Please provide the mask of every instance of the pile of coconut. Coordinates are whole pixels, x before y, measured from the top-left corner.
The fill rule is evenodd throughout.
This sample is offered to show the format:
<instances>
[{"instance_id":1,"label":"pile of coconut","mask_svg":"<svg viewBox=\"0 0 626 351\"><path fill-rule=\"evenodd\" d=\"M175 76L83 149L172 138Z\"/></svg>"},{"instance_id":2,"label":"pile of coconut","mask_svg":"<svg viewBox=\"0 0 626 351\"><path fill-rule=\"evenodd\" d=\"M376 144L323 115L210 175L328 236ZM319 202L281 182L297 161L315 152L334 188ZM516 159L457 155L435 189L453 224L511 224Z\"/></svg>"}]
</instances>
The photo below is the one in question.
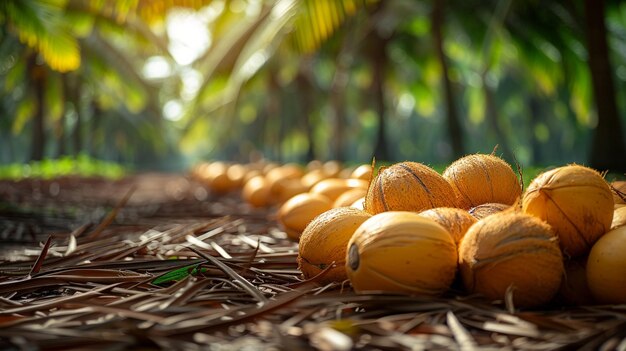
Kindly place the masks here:
<instances>
[{"instance_id":1,"label":"pile of coconut","mask_svg":"<svg viewBox=\"0 0 626 351\"><path fill-rule=\"evenodd\" d=\"M473 154L456 160L441 174L424 164L407 161L380 168L373 178L373 166L365 165L350 169L342 169L337 162L310 164L306 171L296 165L250 168L241 175L242 198L252 206L276 206L278 223L290 238L299 241L298 263L305 279L314 279L322 284L349 281L356 292L377 291L435 296L443 294L454 288L492 300L506 301L520 307L537 307L553 301L565 304L626 303L626 206L620 182L610 185L598 171L579 165L569 165L552 169L537 176L524 191L521 181L508 163L495 155ZM196 168L194 175L211 186L206 169ZM228 173L228 167L222 167L217 177Z\"/></svg>"}]
</instances>

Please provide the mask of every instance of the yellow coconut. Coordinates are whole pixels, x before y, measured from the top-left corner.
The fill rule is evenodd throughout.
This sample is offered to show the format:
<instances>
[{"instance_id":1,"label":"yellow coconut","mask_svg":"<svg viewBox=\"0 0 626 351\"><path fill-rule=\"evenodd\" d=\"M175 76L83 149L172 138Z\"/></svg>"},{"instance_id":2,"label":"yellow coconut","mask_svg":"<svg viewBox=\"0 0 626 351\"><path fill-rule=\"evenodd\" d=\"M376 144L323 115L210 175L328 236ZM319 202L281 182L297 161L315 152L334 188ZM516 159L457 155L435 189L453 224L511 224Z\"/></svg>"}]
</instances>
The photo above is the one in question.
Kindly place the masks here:
<instances>
[{"instance_id":1,"label":"yellow coconut","mask_svg":"<svg viewBox=\"0 0 626 351\"><path fill-rule=\"evenodd\" d=\"M330 177L324 170L320 168L321 169L315 169L308 172L303 176L302 177L302 183L310 189L311 188L316 184L322 180L330 178Z\"/></svg>"},{"instance_id":2,"label":"yellow coconut","mask_svg":"<svg viewBox=\"0 0 626 351\"><path fill-rule=\"evenodd\" d=\"M332 208L332 201L323 195L308 193L304 193L295 196L283 203L279 209L277 217L278 221L291 239L298 240L302 232L311 221L320 214Z\"/></svg>"},{"instance_id":3,"label":"yellow coconut","mask_svg":"<svg viewBox=\"0 0 626 351\"><path fill-rule=\"evenodd\" d=\"M458 207L452 187L440 174L428 166L415 162L401 162L388 167L382 167L368 189L365 204L366 211L375 214L387 211L411 211L420 212L427 209L438 207Z\"/></svg>"},{"instance_id":4,"label":"yellow coconut","mask_svg":"<svg viewBox=\"0 0 626 351\"><path fill-rule=\"evenodd\" d=\"M468 213L474 217L479 220L488 216L511 208L511 206L509 205L498 203L487 203L485 204L479 205L470 209Z\"/></svg>"},{"instance_id":5,"label":"yellow coconut","mask_svg":"<svg viewBox=\"0 0 626 351\"><path fill-rule=\"evenodd\" d=\"M333 282L341 282L347 279L345 267L346 247L355 230L371 215L363 211L346 207L339 207L327 211L314 218L302 233L299 244L298 265L305 279L313 278L332 264L335 266L318 279L321 284L325 284Z\"/></svg>"},{"instance_id":6,"label":"yellow coconut","mask_svg":"<svg viewBox=\"0 0 626 351\"><path fill-rule=\"evenodd\" d=\"M262 167L261 170L263 175L267 176L273 169L281 167L277 163L271 162L263 162L261 163Z\"/></svg>"},{"instance_id":7,"label":"yellow coconut","mask_svg":"<svg viewBox=\"0 0 626 351\"><path fill-rule=\"evenodd\" d=\"M399 292L423 295L438 295L448 290L455 276L457 265L457 252L455 243L447 230L432 220L421 216L416 213L404 211L389 211L372 216L357 229L348 244L346 271L353 287L357 292L372 291Z\"/></svg>"},{"instance_id":8,"label":"yellow coconut","mask_svg":"<svg viewBox=\"0 0 626 351\"><path fill-rule=\"evenodd\" d=\"M259 175L247 181L243 187L241 196L247 203L255 207L261 207L268 206L273 203L270 193L270 187L269 183L264 176Z\"/></svg>"},{"instance_id":9,"label":"yellow coconut","mask_svg":"<svg viewBox=\"0 0 626 351\"><path fill-rule=\"evenodd\" d=\"M550 301L559 289L563 272L563 261L557 238L546 224L537 218L523 213L506 211L494 214L479 221L470 228L461 242L459 249L459 260L461 276L467 292L481 294L491 300L503 300L508 289L512 289L514 306L526 307L539 306Z\"/></svg>"},{"instance_id":10,"label":"yellow coconut","mask_svg":"<svg viewBox=\"0 0 626 351\"><path fill-rule=\"evenodd\" d=\"M478 220L464 210L458 208L438 207L418 213L422 216L433 220L445 228L452 236L456 244L458 245L467 231Z\"/></svg>"},{"instance_id":11,"label":"yellow coconut","mask_svg":"<svg viewBox=\"0 0 626 351\"><path fill-rule=\"evenodd\" d=\"M587 305L593 303L594 299L589 289L586 274L586 258L582 259L566 260L564 264L564 274L559 291L555 300L562 304L573 306Z\"/></svg>"},{"instance_id":12,"label":"yellow coconut","mask_svg":"<svg viewBox=\"0 0 626 351\"><path fill-rule=\"evenodd\" d=\"M354 201L354 202L349 206L360 210L365 210L365 196Z\"/></svg>"},{"instance_id":13,"label":"yellow coconut","mask_svg":"<svg viewBox=\"0 0 626 351\"><path fill-rule=\"evenodd\" d=\"M270 184L271 193L277 196L280 189L286 181L294 179L300 179L304 174L303 170L297 165L293 164L288 164L271 169L266 175L265 175Z\"/></svg>"},{"instance_id":14,"label":"yellow coconut","mask_svg":"<svg viewBox=\"0 0 626 351\"><path fill-rule=\"evenodd\" d=\"M610 229L612 230L622 226L626 225L626 206L620 206L615 209Z\"/></svg>"},{"instance_id":15,"label":"yellow coconut","mask_svg":"<svg viewBox=\"0 0 626 351\"><path fill-rule=\"evenodd\" d=\"M192 168L190 172L190 175L192 179L200 181L204 178L204 175L208 166L208 162L201 162L192 167Z\"/></svg>"},{"instance_id":16,"label":"yellow coconut","mask_svg":"<svg viewBox=\"0 0 626 351\"><path fill-rule=\"evenodd\" d=\"M626 304L626 254L626 226L622 226L607 233L598 240L593 246L589 254L587 262L587 280L590 291L597 301L601 303L614 304Z\"/></svg>"},{"instance_id":17,"label":"yellow coconut","mask_svg":"<svg viewBox=\"0 0 626 351\"><path fill-rule=\"evenodd\" d=\"M243 186L245 177L246 177L247 172L247 168L243 165L239 164L233 164L228 167L227 171L227 175L233 183L234 188L239 188Z\"/></svg>"},{"instance_id":18,"label":"yellow coconut","mask_svg":"<svg viewBox=\"0 0 626 351\"><path fill-rule=\"evenodd\" d=\"M314 186L310 190L311 193L315 193L323 195L328 197L331 201L335 201L341 194L348 190L355 188L359 188L366 189L368 185L367 181L356 179L328 178L330 179L325 179L319 182Z\"/></svg>"},{"instance_id":19,"label":"yellow coconut","mask_svg":"<svg viewBox=\"0 0 626 351\"><path fill-rule=\"evenodd\" d=\"M615 181L611 183L611 187L613 191L614 203L617 204L626 204L626 181Z\"/></svg>"},{"instance_id":20,"label":"yellow coconut","mask_svg":"<svg viewBox=\"0 0 626 351\"><path fill-rule=\"evenodd\" d=\"M322 168L326 174L327 174L331 177L337 177L341 171L342 169L342 163L336 160L330 160L323 163Z\"/></svg>"},{"instance_id":21,"label":"yellow coconut","mask_svg":"<svg viewBox=\"0 0 626 351\"><path fill-rule=\"evenodd\" d=\"M599 173L592 169L577 165L571 165L558 168L542 173L531 182L522 200L522 208L525 213L531 214L547 222L552 228L559 238L559 242L565 255L569 257L579 257L588 253L592 245L605 233L610 229L613 216L613 199L611 191L607 183Z\"/></svg>"},{"instance_id":22,"label":"yellow coconut","mask_svg":"<svg viewBox=\"0 0 626 351\"><path fill-rule=\"evenodd\" d=\"M205 177L206 183L213 192L221 195L233 190L237 187L237 184L229 177L228 172L229 165L221 161L217 161L212 163L206 168Z\"/></svg>"},{"instance_id":23,"label":"yellow coconut","mask_svg":"<svg viewBox=\"0 0 626 351\"><path fill-rule=\"evenodd\" d=\"M362 164L353 170L350 176L350 178L357 179L362 179L367 181L371 181L373 170L371 165L367 164Z\"/></svg>"},{"instance_id":24,"label":"yellow coconut","mask_svg":"<svg viewBox=\"0 0 626 351\"><path fill-rule=\"evenodd\" d=\"M501 203L511 205L520 197L522 191L521 186L515 173L507 162L496 156L483 154L473 154L461 158L452 163L443 173L443 177L451 184L458 199L459 207L467 209L486 203Z\"/></svg>"},{"instance_id":25,"label":"yellow coconut","mask_svg":"<svg viewBox=\"0 0 626 351\"><path fill-rule=\"evenodd\" d=\"M243 183L245 187L245 185L249 180L257 176L262 176L262 172L260 170L256 169L249 169L246 173L243 179Z\"/></svg>"},{"instance_id":26,"label":"yellow coconut","mask_svg":"<svg viewBox=\"0 0 626 351\"><path fill-rule=\"evenodd\" d=\"M307 171L310 171L320 169L322 168L323 164L320 160L311 160L311 161L307 163L306 167Z\"/></svg>"},{"instance_id":27,"label":"yellow coconut","mask_svg":"<svg viewBox=\"0 0 626 351\"><path fill-rule=\"evenodd\" d=\"M360 188L355 188L347 190L340 195L335 201L333 205L334 208L343 207L349 207L357 200L362 198L366 195L367 189L358 187Z\"/></svg>"},{"instance_id":28,"label":"yellow coconut","mask_svg":"<svg viewBox=\"0 0 626 351\"><path fill-rule=\"evenodd\" d=\"M272 195L275 199L277 203L282 203L294 196L308 191L308 187L303 184L300 178L290 179L286 178L276 182L275 181Z\"/></svg>"}]
</instances>

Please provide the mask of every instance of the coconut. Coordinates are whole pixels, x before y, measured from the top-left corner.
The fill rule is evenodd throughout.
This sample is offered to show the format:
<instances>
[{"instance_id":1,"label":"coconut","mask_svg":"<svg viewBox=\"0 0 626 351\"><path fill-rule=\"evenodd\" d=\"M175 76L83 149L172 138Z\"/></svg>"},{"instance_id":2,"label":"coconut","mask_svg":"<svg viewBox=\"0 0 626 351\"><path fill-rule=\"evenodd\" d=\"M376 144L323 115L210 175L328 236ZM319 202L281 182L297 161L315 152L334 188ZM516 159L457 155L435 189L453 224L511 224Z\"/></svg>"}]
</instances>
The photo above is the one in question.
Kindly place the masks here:
<instances>
[{"instance_id":1,"label":"coconut","mask_svg":"<svg viewBox=\"0 0 626 351\"><path fill-rule=\"evenodd\" d=\"M370 181L372 177L373 169L371 165L367 164L362 164L354 169L350 175L350 178L357 179L361 179L365 180L369 182Z\"/></svg>"},{"instance_id":2,"label":"coconut","mask_svg":"<svg viewBox=\"0 0 626 351\"><path fill-rule=\"evenodd\" d=\"M365 201L365 197L361 197L353 202L350 206L351 207L361 210L366 210L364 209Z\"/></svg>"},{"instance_id":3,"label":"coconut","mask_svg":"<svg viewBox=\"0 0 626 351\"><path fill-rule=\"evenodd\" d=\"M433 220L445 228L452 236L457 246L467 231L477 220L465 210L457 208L439 207L424 211L418 214L424 217L429 218Z\"/></svg>"},{"instance_id":4,"label":"coconut","mask_svg":"<svg viewBox=\"0 0 626 351\"><path fill-rule=\"evenodd\" d=\"M235 188L239 188L242 187L244 179L245 179L247 171L247 169L244 165L238 164L233 164L228 167L226 174L227 173L228 178L232 181Z\"/></svg>"},{"instance_id":5,"label":"coconut","mask_svg":"<svg viewBox=\"0 0 626 351\"><path fill-rule=\"evenodd\" d=\"M455 276L457 265L456 245L447 230L432 220L421 216L416 213L403 211L390 211L374 215L359 226L348 243L347 263L346 268L348 276L355 291L360 292L375 290L389 292L400 292L423 295L438 295L448 290Z\"/></svg>"},{"instance_id":6,"label":"coconut","mask_svg":"<svg viewBox=\"0 0 626 351\"><path fill-rule=\"evenodd\" d=\"M593 246L589 254L587 262L587 280L590 291L597 301L601 303L614 304L626 304L626 257L623 252L626 252L626 226L622 226L607 233L598 240Z\"/></svg>"},{"instance_id":7,"label":"coconut","mask_svg":"<svg viewBox=\"0 0 626 351\"><path fill-rule=\"evenodd\" d=\"M273 169L281 167L276 163L272 162L264 162L260 165L262 165L261 170L263 175L268 175Z\"/></svg>"},{"instance_id":8,"label":"coconut","mask_svg":"<svg viewBox=\"0 0 626 351\"><path fill-rule=\"evenodd\" d=\"M255 207L262 207L270 205L272 202L270 195L270 187L269 183L264 176L259 175L247 181L243 187L241 196L247 203Z\"/></svg>"},{"instance_id":9,"label":"coconut","mask_svg":"<svg viewBox=\"0 0 626 351\"><path fill-rule=\"evenodd\" d=\"M579 257L588 253L592 245L610 228L613 216L613 199L611 191L607 183L599 173L592 169L577 165L570 165L545 172L536 177L529 186L522 200L522 208L524 212L538 217L547 222L558 236L561 247L566 256Z\"/></svg>"},{"instance_id":10,"label":"coconut","mask_svg":"<svg viewBox=\"0 0 626 351\"><path fill-rule=\"evenodd\" d=\"M279 209L277 217L278 221L282 226L289 237L295 240L298 240L302 232L311 221L320 214L332 208L332 204L331 200L321 194L304 193L295 196L286 201Z\"/></svg>"},{"instance_id":11,"label":"coconut","mask_svg":"<svg viewBox=\"0 0 626 351\"><path fill-rule=\"evenodd\" d=\"M503 211L512 207L509 205L498 203L487 203L485 204L479 205L470 209L468 213L474 217L479 220L490 215Z\"/></svg>"},{"instance_id":12,"label":"coconut","mask_svg":"<svg viewBox=\"0 0 626 351\"><path fill-rule=\"evenodd\" d=\"M331 201L335 201L340 195L346 191L354 188L358 188L367 189L368 184L367 181L356 179L329 178L321 181L311 188L310 192L320 194L328 197Z\"/></svg>"},{"instance_id":13,"label":"coconut","mask_svg":"<svg viewBox=\"0 0 626 351\"><path fill-rule=\"evenodd\" d=\"M521 186L515 173L507 162L496 156L483 154L474 154L460 158L447 167L442 176L451 184L458 199L458 204L460 208L468 209L486 203L501 203L511 205L520 197L522 191Z\"/></svg>"},{"instance_id":14,"label":"coconut","mask_svg":"<svg viewBox=\"0 0 626 351\"><path fill-rule=\"evenodd\" d=\"M588 287L586 273L586 258L582 259L566 260L564 264L564 274L559 291L555 300L565 305L576 306L591 304L594 300Z\"/></svg>"},{"instance_id":15,"label":"coconut","mask_svg":"<svg viewBox=\"0 0 626 351\"><path fill-rule=\"evenodd\" d=\"M559 248L557 238L547 225L536 217L521 213L508 211L494 214L479 221L468 230L459 247L459 260L461 276L466 290L470 293L479 293L491 300L505 299L506 290L512 289L514 305L525 307L539 306L550 301L559 289L563 272L562 254Z\"/></svg>"},{"instance_id":16,"label":"coconut","mask_svg":"<svg viewBox=\"0 0 626 351\"><path fill-rule=\"evenodd\" d=\"M343 207L349 207L357 200L364 197L368 191L364 188L359 188L355 188L344 191L335 201L333 205L334 208Z\"/></svg>"},{"instance_id":17,"label":"coconut","mask_svg":"<svg viewBox=\"0 0 626 351\"><path fill-rule=\"evenodd\" d=\"M217 161L212 163L205 168L205 181L209 188L215 193L221 195L233 190L237 187L237 183L229 177L228 173L229 165L221 161Z\"/></svg>"},{"instance_id":18,"label":"coconut","mask_svg":"<svg viewBox=\"0 0 626 351\"><path fill-rule=\"evenodd\" d=\"M322 168L326 174L327 174L331 177L337 177L341 171L342 169L342 163L336 160L330 160L323 163Z\"/></svg>"},{"instance_id":19,"label":"coconut","mask_svg":"<svg viewBox=\"0 0 626 351\"><path fill-rule=\"evenodd\" d=\"M313 278L332 264L335 265L318 280L322 284L334 282L341 282L347 279L345 267L346 247L355 230L371 215L363 211L346 207L342 207L329 210L319 215L309 223L301 235L299 244L298 265L305 279Z\"/></svg>"},{"instance_id":20,"label":"coconut","mask_svg":"<svg viewBox=\"0 0 626 351\"><path fill-rule=\"evenodd\" d=\"M299 166L295 164L287 164L279 167L273 168L266 173L266 178L270 183L272 193L277 194L280 183L288 179L294 179L301 178L304 174L303 170Z\"/></svg>"},{"instance_id":21,"label":"coconut","mask_svg":"<svg viewBox=\"0 0 626 351\"><path fill-rule=\"evenodd\" d=\"M621 206L616 208L615 208L613 217L612 222L610 228L612 230L625 225L626 223L626 206Z\"/></svg>"},{"instance_id":22,"label":"coconut","mask_svg":"<svg viewBox=\"0 0 626 351\"><path fill-rule=\"evenodd\" d=\"M242 181L244 185L251 179L257 176L262 176L262 172L260 170L254 169L249 169L244 176L244 177Z\"/></svg>"},{"instance_id":23,"label":"coconut","mask_svg":"<svg viewBox=\"0 0 626 351\"><path fill-rule=\"evenodd\" d=\"M278 181L274 183L273 191L272 196L274 196L277 203L283 203L294 196L303 193L307 192L308 187L303 184L300 178L288 179L290 178L286 178Z\"/></svg>"},{"instance_id":24,"label":"coconut","mask_svg":"<svg viewBox=\"0 0 626 351\"><path fill-rule=\"evenodd\" d=\"M415 162L401 162L388 167L382 167L374 180L370 185L366 196L365 207L366 211L375 214L387 211L411 211L420 212L427 209L438 207L457 207L456 199L451 185L438 173L428 166Z\"/></svg>"},{"instance_id":25,"label":"coconut","mask_svg":"<svg viewBox=\"0 0 626 351\"><path fill-rule=\"evenodd\" d=\"M311 188L320 181L326 179L330 178L330 177L324 170L320 168L321 169L315 169L308 172L302 177L302 183L308 187L309 190Z\"/></svg>"},{"instance_id":26,"label":"coconut","mask_svg":"<svg viewBox=\"0 0 626 351\"><path fill-rule=\"evenodd\" d=\"M306 167L307 171L310 171L320 169L322 168L323 164L320 160L311 160L311 161L307 163Z\"/></svg>"}]
</instances>

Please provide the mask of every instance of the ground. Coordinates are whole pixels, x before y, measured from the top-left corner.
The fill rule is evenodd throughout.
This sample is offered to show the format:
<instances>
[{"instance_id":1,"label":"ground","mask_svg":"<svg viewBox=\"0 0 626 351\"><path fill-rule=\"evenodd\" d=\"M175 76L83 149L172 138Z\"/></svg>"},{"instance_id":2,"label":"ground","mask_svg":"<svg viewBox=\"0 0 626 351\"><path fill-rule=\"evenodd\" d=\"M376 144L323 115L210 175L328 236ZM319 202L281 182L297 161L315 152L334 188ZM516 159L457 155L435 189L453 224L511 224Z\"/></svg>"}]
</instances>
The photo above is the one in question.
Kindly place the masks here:
<instances>
[{"instance_id":1,"label":"ground","mask_svg":"<svg viewBox=\"0 0 626 351\"><path fill-rule=\"evenodd\" d=\"M453 291L436 298L375 293L355 294L347 282L321 286L314 280L303 280L297 267L297 243L288 239L275 222L274 209L253 209L241 201L238 193L219 196L183 174L138 174L119 180L69 177L51 180L0 181L0 349L167 349L248 350L267 349L302 350L479 349L626 349L626 306L594 306L568 307L555 304L541 309L525 310Z\"/></svg>"}]
</instances>

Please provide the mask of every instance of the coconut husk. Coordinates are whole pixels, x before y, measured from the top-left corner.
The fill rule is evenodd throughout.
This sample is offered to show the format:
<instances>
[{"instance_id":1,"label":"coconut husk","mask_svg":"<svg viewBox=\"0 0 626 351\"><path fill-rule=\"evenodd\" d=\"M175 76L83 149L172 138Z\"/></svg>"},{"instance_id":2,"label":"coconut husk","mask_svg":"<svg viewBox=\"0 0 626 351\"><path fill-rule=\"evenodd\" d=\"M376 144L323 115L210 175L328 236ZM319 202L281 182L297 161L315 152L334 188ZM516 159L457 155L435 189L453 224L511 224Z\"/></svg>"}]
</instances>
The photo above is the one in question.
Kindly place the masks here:
<instances>
[{"instance_id":1,"label":"coconut husk","mask_svg":"<svg viewBox=\"0 0 626 351\"><path fill-rule=\"evenodd\" d=\"M500 158L494 155L478 154L472 154L461 158L449 165L443 173L443 177L450 183L458 199L458 204L460 208L469 209L487 203L500 203L511 205L515 203L521 195L522 189L522 184L509 164Z\"/></svg>"},{"instance_id":2,"label":"coconut husk","mask_svg":"<svg viewBox=\"0 0 626 351\"><path fill-rule=\"evenodd\" d=\"M389 211L411 211L418 212L437 207L457 207L457 200L451 186L441 175L431 168L421 163L406 161L387 167L381 167L374 179L370 184L365 200L365 210L373 214Z\"/></svg>"},{"instance_id":3,"label":"coconut husk","mask_svg":"<svg viewBox=\"0 0 626 351\"><path fill-rule=\"evenodd\" d=\"M2 349L79 349L102 350L151 349L177 350L214 349L230 350L249 349L479 349L543 350L566 349L611 349L624 340L626 327L626 310L620 305L587 305L568 308L553 304L527 310L501 301L488 301L480 296L451 291L438 298L374 292L356 294L347 283L320 284L317 280L327 272L305 281L297 267L297 243L289 239L272 218L272 209L256 209L243 202L236 192L219 197L204 185L190 178L176 175L140 174L115 181L99 178L67 177L49 180L0 181L0 345ZM107 217L111 218L97 236L92 234ZM136 188L124 205L121 201L132 187Z\"/></svg>"}]
</instances>

